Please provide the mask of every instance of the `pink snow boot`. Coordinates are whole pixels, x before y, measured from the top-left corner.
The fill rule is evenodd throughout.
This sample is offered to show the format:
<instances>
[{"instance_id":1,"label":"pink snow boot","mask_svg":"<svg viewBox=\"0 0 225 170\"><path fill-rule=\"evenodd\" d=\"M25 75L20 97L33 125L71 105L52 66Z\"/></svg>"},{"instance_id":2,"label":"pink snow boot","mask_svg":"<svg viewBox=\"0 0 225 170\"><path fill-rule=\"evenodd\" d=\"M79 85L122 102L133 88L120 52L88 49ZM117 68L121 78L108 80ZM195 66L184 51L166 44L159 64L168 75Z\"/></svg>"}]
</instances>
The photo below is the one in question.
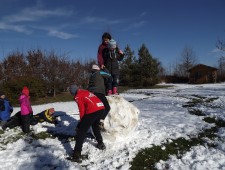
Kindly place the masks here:
<instances>
[{"instance_id":1,"label":"pink snow boot","mask_svg":"<svg viewBox=\"0 0 225 170\"><path fill-rule=\"evenodd\" d=\"M118 87L113 87L113 94L114 94L118 95L117 88Z\"/></svg>"}]
</instances>

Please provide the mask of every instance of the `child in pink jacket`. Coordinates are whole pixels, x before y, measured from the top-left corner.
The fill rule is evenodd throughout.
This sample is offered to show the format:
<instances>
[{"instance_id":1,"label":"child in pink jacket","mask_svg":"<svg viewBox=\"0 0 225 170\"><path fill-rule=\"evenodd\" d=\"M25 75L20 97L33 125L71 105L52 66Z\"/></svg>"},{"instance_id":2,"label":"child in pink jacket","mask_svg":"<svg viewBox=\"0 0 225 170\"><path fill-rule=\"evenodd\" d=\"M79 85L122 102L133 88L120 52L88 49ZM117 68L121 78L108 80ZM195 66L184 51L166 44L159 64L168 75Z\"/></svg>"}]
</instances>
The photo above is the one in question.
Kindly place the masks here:
<instances>
[{"instance_id":1,"label":"child in pink jacket","mask_svg":"<svg viewBox=\"0 0 225 170\"><path fill-rule=\"evenodd\" d=\"M32 108L30 102L29 90L25 85L22 91L21 96L19 98L20 107L21 117L21 127L23 132L25 133L29 133L30 131L30 125L33 114Z\"/></svg>"}]
</instances>

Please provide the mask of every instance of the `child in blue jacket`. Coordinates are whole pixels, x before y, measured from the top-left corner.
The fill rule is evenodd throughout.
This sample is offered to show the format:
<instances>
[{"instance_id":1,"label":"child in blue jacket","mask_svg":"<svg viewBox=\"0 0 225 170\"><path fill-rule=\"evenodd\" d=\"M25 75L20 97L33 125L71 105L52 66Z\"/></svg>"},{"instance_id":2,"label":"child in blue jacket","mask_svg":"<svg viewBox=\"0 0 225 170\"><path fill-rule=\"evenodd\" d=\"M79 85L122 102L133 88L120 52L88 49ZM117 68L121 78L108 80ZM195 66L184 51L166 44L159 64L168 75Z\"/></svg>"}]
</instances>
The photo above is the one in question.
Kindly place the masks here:
<instances>
[{"instance_id":1,"label":"child in blue jacket","mask_svg":"<svg viewBox=\"0 0 225 170\"><path fill-rule=\"evenodd\" d=\"M13 108L8 100L5 95L4 92L0 92L0 122L1 120L0 126L3 126L7 121L7 119L8 121L10 117L12 112L13 112Z\"/></svg>"}]
</instances>

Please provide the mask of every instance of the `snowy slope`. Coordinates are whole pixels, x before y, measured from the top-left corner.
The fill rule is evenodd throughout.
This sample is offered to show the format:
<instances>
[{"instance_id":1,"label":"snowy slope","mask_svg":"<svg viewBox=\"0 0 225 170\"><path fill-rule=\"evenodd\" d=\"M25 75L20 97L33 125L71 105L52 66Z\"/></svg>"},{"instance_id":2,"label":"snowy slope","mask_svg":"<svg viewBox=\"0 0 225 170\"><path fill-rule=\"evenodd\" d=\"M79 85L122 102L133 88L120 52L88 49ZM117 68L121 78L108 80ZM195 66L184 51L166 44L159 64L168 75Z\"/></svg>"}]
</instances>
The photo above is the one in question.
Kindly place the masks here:
<instances>
[{"instance_id":1,"label":"snowy slope","mask_svg":"<svg viewBox=\"0 0 225 170\"><path fill-rule=\"evenodd\" d=\"M195 95L210 97L220 97L212 103L221 107L211 108L207 106L202 106L198 109L204 110L206 114L225 120L225 84L209 84L205 85L174 85L174 87L166 89L141 89L131 90L120 95L129 101L140 110L138 124L136 130L122 139L114 141L105 141L107 149L103 152L95 148L95 140L87 139L83 146L82 154L88 154L89 159L85 160L80 164L74 163L64 159L72 153L75 141L70 138L67 140L59 138L52 139L48 138L44 140L32 140L28 137L23 137L16 141L3 144L3 142L13 138L17 134L22 131L18 128L8 130L1 134L0 143L0 159L1 169L8 169L12 170L25 169L56 169L60 170L65 169L87 169L91 170L108 169L119 169L126 170L130 168L130 163L137 153L143 148L151 147L153 145L159 145L167 139L175 139L180 137L189 138L189 134L197 134L203 129L212 127L214 125L204 122L201 116L198 116L189 114L187 108L181 107ZM169 169L189 170L193 169L200 170L225 169L225 146L224 141L219 140L217 148L208 148L205 146L200 146L192 147L191 151L184 154L180 160L172 156L165 162L161 161L155 166L159 169L164 169L165 163ZM64 134L70 136L74 135L74 131L76 124L79 119L77 105L73 102L61 102L42 105L33 106L34 113L38 113L47 108L54 107L58 116L59 124L55 126L47 123L39 124L33 127L35 133L48 130L57 132L59 134ZM218 135L225 140L225 129L221 128ZM19 108L14 108L15 114ZM120 109L126 108L122 106Z\"/></svg>"}]
</instances>

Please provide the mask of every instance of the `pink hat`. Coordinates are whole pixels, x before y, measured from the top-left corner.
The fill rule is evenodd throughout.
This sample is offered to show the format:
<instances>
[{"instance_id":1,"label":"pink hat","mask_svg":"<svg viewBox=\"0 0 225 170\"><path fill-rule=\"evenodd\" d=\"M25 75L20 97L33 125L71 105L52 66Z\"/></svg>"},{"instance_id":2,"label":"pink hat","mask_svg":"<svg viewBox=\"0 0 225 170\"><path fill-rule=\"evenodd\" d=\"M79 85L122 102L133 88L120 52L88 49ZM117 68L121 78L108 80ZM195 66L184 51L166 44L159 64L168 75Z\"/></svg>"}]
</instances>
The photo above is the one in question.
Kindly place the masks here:
<instances>
[{"instance_id":1,"label":"pink hat","mask_svg":"<svg viewBox=\"0 0 225 170\"><path fill-rule=\"evenodd\" d=\"M29 90L25 85L22 91L22 93L26 95L27 96L29 96Z\"/></svg>"}]
</instances>

